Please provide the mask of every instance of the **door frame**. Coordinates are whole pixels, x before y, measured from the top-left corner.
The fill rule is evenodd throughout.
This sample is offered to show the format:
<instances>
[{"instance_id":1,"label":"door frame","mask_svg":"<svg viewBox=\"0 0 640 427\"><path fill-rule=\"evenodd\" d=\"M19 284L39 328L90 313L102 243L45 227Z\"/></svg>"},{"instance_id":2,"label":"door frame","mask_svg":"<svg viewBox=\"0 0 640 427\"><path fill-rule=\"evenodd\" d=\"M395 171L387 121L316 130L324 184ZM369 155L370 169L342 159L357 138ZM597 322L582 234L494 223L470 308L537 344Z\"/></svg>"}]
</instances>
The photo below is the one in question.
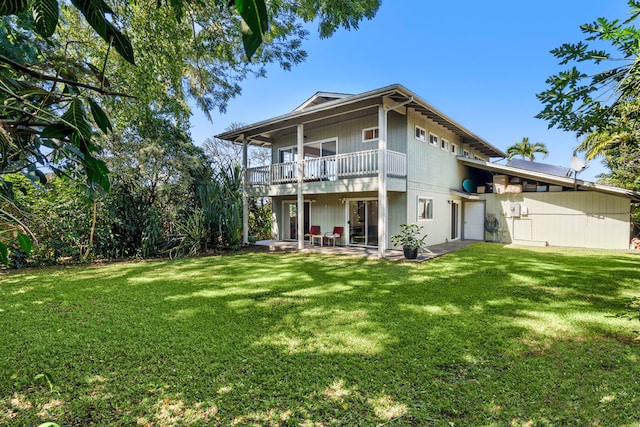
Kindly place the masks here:
<instances>
[{"instance_id":1,"label":"door frame","mask_svg":"<svg viewBox=\"0 0 640 427\"><path fill-rule=\"evenodd\" d=\"M449 235L449 241L460 240L462 236L462 214L461 207L462 209L462 204L460 200L450 200L450 211L449 216L450 220ZM454 237L454 224L455 226L455 231L458 231ZM454 219L454 208L456 215Z\"/></svg>"},{"instance_id":2,"label":"door frame","mask_svg":"<svg viewBox=\"0 0 640 427\"><path fill-rule=\"evenodd\" d=\"M296 205L297 210L297 200L282 200L282 230L281 234L280 239L284 241L297 241L297 229L295 238L289 238L290 230L290 224L284 219L291 218L288 214L287 205ZM311 222L311 200L306 199L304 200L305 218L305 222L307 226L304 233L305 235L304 240L309 240L308 233ZM298 216L296 213L296 219ZM296 221L297 224L297 218Z\"/></svg>"},{"instance_id":3,"label":"door frame","mask_svg":"<svg viewBox=\"0 0 640 427\"><path fill-rule=\"evenodd\" d=\"M350 212L350 203L356 201L366 201L364 202L374 201L379 202L377 197L353 197L351 198L345 198L345 222L346 226L345 230L345 244L348 246L360 247L373 248L377 248L379 245L357 244L352 244L350 240L351 235ZM367 212L367 208L365 206L365 229L368 229L368 224L369 224ZM365 238L366 243L368 243L368 230ZM377 220L376 222L376 230L377 228ZM377 241L378 236L376 236Z\"/></svg>"},{"instance_id":4,"label":"door frame","mask_svg":"<svg viewBox=\"0 0 640 427\"><path fill-rule=\"evenodd\" d=\"M481 200L479 201L466 201L462 204L463 208L462 221L463 221L462 236L464 240L473 240L484 241L485 237L484 222L486 214L486 202ZM466 207L471 204L478 205L482 206L481 212L479 212L479 216L476 218L467 218L467 212ZM467 234L469 221L478 226L481 231L481 237L480 235L476 238L469 237Z\"/></svg>"}]
</instances>

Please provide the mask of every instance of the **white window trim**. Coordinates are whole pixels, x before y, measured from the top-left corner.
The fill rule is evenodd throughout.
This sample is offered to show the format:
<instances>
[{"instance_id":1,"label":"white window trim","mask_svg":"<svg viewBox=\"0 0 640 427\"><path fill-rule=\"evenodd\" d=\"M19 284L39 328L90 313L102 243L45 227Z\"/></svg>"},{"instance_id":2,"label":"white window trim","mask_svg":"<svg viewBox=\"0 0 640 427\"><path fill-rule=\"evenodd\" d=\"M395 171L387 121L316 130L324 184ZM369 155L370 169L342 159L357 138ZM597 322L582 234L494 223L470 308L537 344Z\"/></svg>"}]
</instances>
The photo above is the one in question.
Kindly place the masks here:
<instances>
[{"instance_id":1,"label":"white window trim","mask_svg":"<svg viewBox=\"0 0 640 427\"><path fill-rule=\"evenodd\" d=\"M457 144L453 143L450 146L450 153L453 155L458 155L458 148Z\"/></svg>"},{"instance_id":2,"label":"white window trim","mask_svg":"<svg viewBox=\"0 0 640 427\"><path fill-rule=\"evenodd\" d=\"M424 222L433 221L434 219L434 200L432 197L422 196L417 196L416 211L416 220L419 222ZM420 215L420 201L422 200L426 200L430 202L431 206L431 218L421 218Z\"/></svg>"},{"instance_id":3,"label":"white window trim","mask_svg":"<svg viewBox=\"0 0 640 427\"><path fill-rule=\"evenodd\" d=\"M441 138L441 149L448 152L450 148L449 149L450 145L449 141L443 138Z\"/></svg>"},{"instance_id":4,"label":"white window trim","mask_svg":"<svg viewBox=\"0 0 640 427\"><path fill-rule=\"evenodd\" d=\"M338 154L339 153L338 148L339 143L339 139L336 135L336 137L327 138L325 139L307 142L306 142L302 145L307 146L314 144L319 144L317 143L323 144L323 143L335 141L336 143L336 154ZM292 149L297 149L297 145L289 145L291 146L286 146L278 148L278 161L280 157L280 152Z\"/></svg>"},{"instance_id":5,"label":"white window trim","mask_svg":"<svg viewBox=\"0 0 640 427\"><path fill-rule=\"evenodd\" d=\"M414 134L414 138L418 140L423 142L427 142L427 133L425 129L417 125L415 125ZM418 131L420 131L420 134L424 136L422 137L420 137L416 134L418 134Z\"/></svg>"},{"instance_id":6,"label":"white window trim","mask_svg":"<svg viewBox=\"0 0 640 427\"><path fill-rule=\"evenodd\" d=\"M377 126L373 126L375 127L371 127L362 129L362 142L370 142L379 140L379 127ZM371 130L378 130L378 137L377 137L370 139L366 139L365 137L365 133Z\"/></svg>"},{"instance_id":7,"label":"white window trim","mask_svg":"<svg viewBox=\"0 0 640 427\"><path fill-rule=\"evenodd\" d=\"M429 140L430 144L434 146L439 148L440 146L440 140L439 136L430 132L429 133ZM431 138L435 138L435 141Z\"/></svg>"}]
</instances>

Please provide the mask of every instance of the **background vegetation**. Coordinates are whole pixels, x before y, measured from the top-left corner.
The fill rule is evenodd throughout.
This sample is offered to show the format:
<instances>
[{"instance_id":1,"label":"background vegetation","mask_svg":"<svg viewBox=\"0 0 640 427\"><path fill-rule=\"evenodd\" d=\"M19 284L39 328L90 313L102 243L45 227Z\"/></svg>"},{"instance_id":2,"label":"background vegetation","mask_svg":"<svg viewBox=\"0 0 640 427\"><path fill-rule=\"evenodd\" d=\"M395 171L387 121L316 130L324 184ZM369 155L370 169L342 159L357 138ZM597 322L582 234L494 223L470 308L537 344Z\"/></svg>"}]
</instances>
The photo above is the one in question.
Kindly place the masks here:
<instances>
[{"instance_id":1,"label":"background vegetation","mask_svg":"<svg viewBox=\"0 0 640 427\"><path fill-rule=\"evenodd\" d=\"M224 112L227 102L241 91L240 83L249 76L265 77L265 65L275 63L287 70L307 58L301 44L309 33L304 24L314 20L322 37L328 37L339 28L357 28L360 21L374 16L379 6L379 0L250 1L110 1L94 0L66 2L17 0L0 3L0 205L0 263L7 264L10 251L13 263L40 243L57 224L45 224L28 192L16 196L15 174L21 174L39 186L34 190L39 196L50 187L71 186L57 205L72 206L79 213L66 221L66 236L45 244L83 259L93 256L110 257L153 254L166 249L175 254L219 246L236 247L238 229L231 229L231 218L219 217L237 210L236 192L227 205L219 206L212 196L235 191L238 177L233 165L214 166L190 140L188 120L194 105L208 115L214 108ZM51 260L49 248L41 248L36 257ZM85 233L87 209L81 209L81 201L88 205L89 233ZM105 231L99 227L110 222L112 226ZM51 179L51 175L63 180L61 184ZM78 199L68 203L74 193Z\"/></svg>"},{"instance_id":2,"label":"background vegetation","mask_svg":"<svg viewBox=\"0 0 640 427\"><path fill-rule=\"evenodd\" d=\"M33 425L48 420L67 426L109 425L298 425L312 426L365 425L484 426L577 425L638 425L640 401L638 321L615 316L628 310L625 299L640 296L640 259L637 255L561 250L514 249L490 244L479 244L433 261L420 264L321 255L248 253L231 256L115 264L93 267L51 267L2 274L0 287L0 424Z\"/></svg>"}]
</instances>

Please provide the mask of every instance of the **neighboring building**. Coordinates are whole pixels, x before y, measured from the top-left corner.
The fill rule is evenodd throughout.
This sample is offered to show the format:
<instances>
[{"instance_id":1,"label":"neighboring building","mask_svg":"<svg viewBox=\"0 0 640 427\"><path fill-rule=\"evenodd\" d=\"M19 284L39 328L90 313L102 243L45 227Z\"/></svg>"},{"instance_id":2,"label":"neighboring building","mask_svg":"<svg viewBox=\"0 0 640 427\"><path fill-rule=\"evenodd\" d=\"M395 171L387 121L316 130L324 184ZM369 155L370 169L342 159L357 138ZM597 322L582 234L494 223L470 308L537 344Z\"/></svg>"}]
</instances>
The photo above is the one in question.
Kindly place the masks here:
<instances>
[{"instance_id":1,"label":"neighboring building","mask_svg":"<svg viewBox=\"0 0 640 427\"><path fill-rule=\"evenodd\" d=\"M331 232L336 225L345 229L339 244L376 247L381 258L389 246L389 236L400 232L400 224L416 223L424 227L429 245L458 239L491 240L524 244L620 249L628 248L630 237L630 202L640 200L640 194L616 188L598 185L571 178L566 170L533 163L512 161L509 166L495 164L491 159L505 158L506 154L463 127L399 84L356 95L318 93L290 113L223 133L218 138L244 144L264 146L272 148L272 165L245 170L244 241L248 239L246 196L270 196L273 201L273 239L298 241L298 247L302 248L312 225L319 225L322 233Z\"/></svg>"}]
</instances>

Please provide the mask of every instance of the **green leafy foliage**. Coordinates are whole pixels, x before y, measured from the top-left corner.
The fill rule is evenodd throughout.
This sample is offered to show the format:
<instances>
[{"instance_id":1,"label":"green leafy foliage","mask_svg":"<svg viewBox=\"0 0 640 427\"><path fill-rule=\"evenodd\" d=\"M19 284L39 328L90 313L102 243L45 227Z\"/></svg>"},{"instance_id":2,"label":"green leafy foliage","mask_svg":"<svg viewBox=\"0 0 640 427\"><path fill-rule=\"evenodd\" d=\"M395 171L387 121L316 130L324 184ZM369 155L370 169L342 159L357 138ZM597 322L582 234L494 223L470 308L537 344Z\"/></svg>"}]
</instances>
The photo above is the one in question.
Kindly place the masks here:
<instances>
[{"instance_id":1,"label":"green leafy foliage","mask_svg":"<svg viewBox=\"0 0 640 427\"><path fill-rule=\"evenodd\" d=\"M414 223L410 224L400 224L401 232L390 237L390 240L393 245L411 249L416 249L422 251L428 251L425 241L427 234L424 234L421 238L420 235L423 227Z\"/></svg>"},{"instance_id":2,"label":"green leafy foliage","mask_svg":"<svg viewBox=\"0 0 640 427\"><path fill-rule=\"evenodd\" d=\"M266 5L263 0L235 0L235 6L243 21L242 35L245 52L250 59L253 56L261 44L263 35L267 33L268 25L268 18Z\"/></svg>"},{"instance_id":3,"label":"green leafy foliage","mask_svg":"<svg viewBox=\"0 0 640 427\"><path fill-rule=\"evenodd\" d=\"M29 4L29 0L3 0L0 4L0 15L18 14L24 11L28 8Z\"/></svg>"},{"instance_id":4,"label":"green leafy foliage","mask_svg":"<svg viewBox=\"0 0 640 427\"><path fill-rule=\"evenodd\" d=\"M549 126L573 132L580 136L584 136L615 124L618 116L616 109L619 104L638 98L640 86L639 64L637 60L639 52L640 32L629 23L634 21L640 11L640 4L632 0L629 4L632 16L624 22L599 17L594 23L581 25L582 32L586 35L585 40L577 43L566 43L550 52L559 60L560 65L573 65L569 68L549 77L546 82L550 87L536 96L545 107L536 117L549 121ZM591 47L589 43L606 44L610 46L609 50ZM591 70L600 66L596 73ZM587 69L581 71L578 66Z\"/></svg>"},{"instance_id":5,"label":"green leafy foliage","mask_svg":"<svg viewBox=\"0 0 640 427\"><path fill-rule=\"evenodd\" d=\"M118 53L129 63L134 64L134 52L129 38L122 33L116 26L107 19L107 14L114 14L113 10L102 0L71 0L73 5L81 12L91 26L108 44L112 44Z\"/></svg>"},{"instance_id":6,"label":"green leafy foliage","mask_svg":"<svg viewBox=\"0 0 640 427\"><path fill-rule=\"evenodd\" d=\"M533 144L530 143L528 137L524 137L522 140L507 148L507 155L509 160L517 156L521 156L523 159L527 159L531 161L535 161L535 153L541 153L545 157L549 154L545 144L540 142L537 142Z\"/></svg>"},{"instance_id":7,"label":"green leafy foliage","mask_svg":"<svg viewBox=\"0 0 640 427\"><path fill-rule=\"evenodd\" d=\"M7 266L9 261L8 258L9 253L8 248L4 243L0 242L0 263L1 263Z\"/></svg>"},{"instance_id":8,"label":"green leafy foliage","mask_svg":"<svg viewBox=\"0 0 640 427\"><path fill-rule=\"evenodd\" d=\"M623 22L600 17L594 22L580 26L586 40L576 43L566 43L550 52L560 60L560 65L571 65L570 68L548 78L548 89L537 95L545 107L536 117L548 120L549 126L572 132L584 139L576 149L584 153L588 161L601 155L610 171L600 177L603 182L637 191L640 187L637 182L640 171L636 159L640 137L640 31L632 24L640 14L640 1L630 0L630 18ZM640 217L636 208L633 215L636 222Z\"/></svg>"},{"instance_id":9,"label":"green leafy foliage","mask_svg":"<svg viewBox=\"0 0 640 427\"><path fill-rule=\"evenodd\" d=\"M240 93L240 83L250 75L263 76L265 64L278 63L286 70L306 59L300 44L308 34L302 22L318 18L324 37L340 26L356 29L360 19L372 17L380 2L368 0L342 2L266 1L183 0L127 2L111 2L103 0L74 0L69 4L54 0L10 1L1 2L0 53L0 115L4 120L0 140L0 196L13 203L14 199L7 176L19 172L39 186L60 195L43 171L52 171L53 175L86 181L83 188L73 186L73 194L81 199L67 205L76 207L72 215L42 230L28 230L21 225L18 231L25 235L49 236L54 240L35 250L32 258L44 262L58 262L98 248L96 256L154 254L161 248L178 220L186 218L183 210L198 206L197 185L207 185L211 174L181 137L173 137L184 130L191 112L188 101L192 100L207 114L216 107L223 112L229 100ZM136 219L133 223L135 242L121 246L122 234L116 236L105 220L105 209L112 204L105 195L113 185L129 186L138 173L141 180L132 200L139 198L159 216L145 225ZM239 245L240 210L235 196L217 217L210 244L220 247ZM141 144L139 170L116 173L109 180L109 167L118 168L118 139L127 134ZM22 250L21 243L5 231L15 229L3 221L0 238L9 251ZM97 224L87 235L87 200L96 201ZM30 214L39 213L45 207L30 200L20 207ZM188 155L175 155L184 147ZM175 175L176 168L189 173ZM55 204L45 196L50 207ZM37 221L23 221L32 225Z\"/></svg>"},{"instance_id":10,"label":"green leafy foliage","mask_svg":"<svg viewBox=\"0 0 640 427\"><path fill-rule=\"evenodd\" d=\"M34 24L36 32L46 38L53 35L58 24L59 8L57 0L33 0L32 4Z\"/></svg>"},{"instance_id":11,"label":"green leafy foliage","mask_svg":"<svg viewBox=\"0 0 640 427\"><path fill-rule=\"evenodd\" d=\"M195 256L207 249L207 244L210 240L211 234L206 221L205 215L201 209L197 208L186 216L183 222L176 222L176 232L173 238L175 243L168 253L171 257L182 256Z\"/></svg>"}]
</instances>

